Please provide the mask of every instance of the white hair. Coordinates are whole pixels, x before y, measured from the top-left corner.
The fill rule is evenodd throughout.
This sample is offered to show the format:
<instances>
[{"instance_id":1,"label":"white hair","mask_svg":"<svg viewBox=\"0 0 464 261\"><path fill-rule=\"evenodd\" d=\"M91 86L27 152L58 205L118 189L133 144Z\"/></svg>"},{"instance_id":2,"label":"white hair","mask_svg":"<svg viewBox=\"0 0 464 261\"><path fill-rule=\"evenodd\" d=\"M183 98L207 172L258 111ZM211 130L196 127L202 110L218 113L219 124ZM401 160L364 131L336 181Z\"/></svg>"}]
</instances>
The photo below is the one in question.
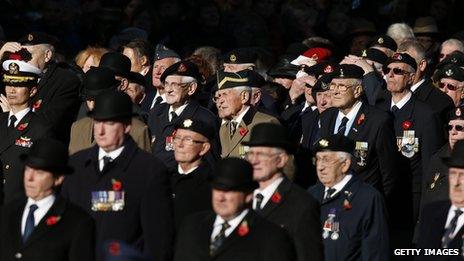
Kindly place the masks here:
<instances>
[{"instance_id":1,"label":"white hair","mask_svg":"<svg viewBox=\"0 0 464 261\"><path fill-rule=\"evenodd\" d=\"M238 87L234 87L233 90L235 90L237 94L240 94L241 92L245 92L249 94L250 96L252 92L252 88L247 86L240 86Z\"/></svg>"},{"instance_id":2,"label":"white hair","mask_svg":"<svg viewBox=\"0 0 464 261\"><path fill-rule=\"evenodd\" d=\"M411 40L415 39L414 33L411 27L405 23L395 23L390 25L388 29L386 34L395 40L395 41L399 46L403 41L407 40Z\"/></svg>"},{"instance_id":3,"label":"white hair","mask_svg":"<svg viewBox=\"0 0 464 261\"><path fill-rule=\"evenodd\" d=\"M350 160L351 162L352 158L352 155L349 153L341 151L337 151L336 154L339 159L343 161L348 160Z\"/></svg>"},{"instance_id":4,"label":"white hair","mask_svg":"<svg viewBox=\"0 0 464 261\"><path fill-rule=\"evenodd\" d=\"M459 51L464 52L464 43L459 40L451 38L445 41L441 44L440 50L444 47L442 46L449 45L453 46Z\"/></svg>"},{"instance_id":5,"label":"white hair","mask_svg":"<svg viewBox=\"0 0 464 261\"><path fill-rule=\"evenodd\" d=\"M417 41L410 40L404 42L400 45L399 46L397 51L400 52L406 52L415 59L417 64L419 64L422 60L426 58L426 52L423 46Z\"/></svg>"}]
</instances>

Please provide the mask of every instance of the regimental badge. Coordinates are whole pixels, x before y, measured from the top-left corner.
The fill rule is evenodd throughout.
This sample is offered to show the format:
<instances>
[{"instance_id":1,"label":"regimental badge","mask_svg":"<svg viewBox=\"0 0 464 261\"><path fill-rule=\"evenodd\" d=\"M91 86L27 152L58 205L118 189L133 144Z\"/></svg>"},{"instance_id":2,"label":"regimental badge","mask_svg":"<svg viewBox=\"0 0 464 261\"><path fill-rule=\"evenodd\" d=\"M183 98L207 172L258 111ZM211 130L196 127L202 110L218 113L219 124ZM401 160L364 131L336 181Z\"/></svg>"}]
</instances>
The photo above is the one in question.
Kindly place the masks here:
<instances>
[{"instance_id":1,"label":"regimental badge","mask_svg":"<svg viewBox=\"0 0 464 261\"><path fill-rule=\"evenodd\" d=\"M113 190L109 191L91 191L91 207L92 211L123 211L125 204L125 191L116 191Z\"/></svg>"},{"instance_id":2,"label":"regimental badge","mask_svg":"<svg viewBox=\"0 0 464 261\"><path fill-rule=\"evenodd\" d=\"M328 140L324 139L321 139L319 142L319 144L320 146L326 148L324 147L328 147L329 143Z\"/></svg>"},{"instance_id":3,"label":"regimental badge","mask_svg":"<svg viewBox=\"0 0 464 261\"><path fill-rule=\"evenodd\" d=\"M12 64L11 62L8 68L9 70L9 74L18 74L19 72L19 65L16 63L12 62Z\"/></svg>"},{"instance_id":4,"label":"regimental badge","mask_svg":"<svg viewBox=\"0 0 464 261\"><path fill-rule=\"evenodd\" d=\"M327 65L324 69L324 73L328 74L326 73L332 73L334 69L333 68L331 65Z\"/></svg>"},{"instance_id":5,"label":"regimental badge","mask_svg":"<svg viewBox=\"0 0 464 261\"><path fill-rule=\"evenodd\" d=\"M329 88L329 84L322 82L321 85L321 89L323 90L327 90Z\"/></svg>"},{"instance_id":6,"label":"regimental badge","mask_svg":"<svg viewBox=\"0 0 464 261\"><path fill-rule=\"evenodd\" d=\"M393 56L394 59L396 60L400 60L401 62L402 58L402 55L399 53L395 53Z\"/></svg>"},{"instance_id":7,"label":"regimental badge","mask_svg":"<svg viewBox=\"0 0 464 261\"><path fill-rule=\"evenodd\" d=\"M452 76L454 74L452 70L453 69L448 69L445 73L448 77Z\"/></svg>"},{"instance_id":8,"label":"regimental badge","mask_svg":"<svg viewBox=\"0 0 464 261\"><path fill-rule=\"evenodd\" d=\"M187 71L187 70L186 66L182 63L181 63L178 68L177 71L179 73L183 73Z\"/></svg>"},{"instance_id":9,"label":"regimental badge","mask_svg":"<svg viewBox=\"0 0 464 261\"><path fill-rule=\"evenodd\" d=\"M459 117L462 115L462 112L460 108L456 108L455 114L458 118Z\"/></svg>"},{"instance_id":10,"label":"regimental badge","mask_svg":"<svg viewBox=\"0 0 464 261\"><path fill-rule=\"evenodd\" d=\"M186 119L185 121L184 119L183 126L183 127L188 128L192 125L193 121L190 119Z\"/></svg>"},{"instance_id":11,"label":"regimental badge","mask_svg":"<svg viewBox=\"0 0 464 261\"><path fill-rule=\"evenodd\" d=\"M229 59L231 62L235 62L237 59L236 55L235 54L231 54L229 58Z\"/></svg>"},{"instance_id":12,"label":"regimental badge","mask_svg":"<svg viewBox=\"0 0 464 261\"><path fill-rule=\"evenodd\" d=\"M356 141L356 143L354 155L357 158L359 158L359 161L357 161L357 165L361 166L362 167L366 166L366 160L368 149L368 143L366 142L362 142Z\"/></svg>"},{"instance_id":13,"label":"regimental badge","mask_svg":"<svg viewBox=\"0 0 464 261\"><path fill-rule=\"evenodd\" d=\"M343 69L340 69L340 77L343 78L344 76L344 74Z\"/></svg>"},{"instance_id":14,"label":"regimental badge","mask_svg":"<svg viewBox=\"0 0 464 261\"><path fill-rule=\"evenodd\" d=\"M453 63L457 63L458 62L456 58L452 58L451 61Z\"/></svg>"},{"instance_id":15,"label":"regimental badge","mask_svg":"<svg viewBox=\"0 0 464 261\"><path fill-rule=\"evenodd\" d=\"M383 44L384 43L384 39L381 37L380 37L377 42L380 44Z\"/></svg>"},{"instance_id":16,"label":"regimental badge","mask_svg":"<svg viewBox=\"0 0 464 261\"><path fill-rule=\"evenodd\" d=\"M362 55L361 56L365 58L366 56L367 58L367 51L365 48L362 52Z\"/></svg>"},{"instance_id":17,"label":"regimental badge","mask_svg":"<svg viewBox=\"0 0 464 261\"><path fill-rule=\"evenodd\" d=\"M437 180L439 179L440 175L440 173L438 172L436 173L435 173L431 184L430 185L430 189L434 190L433 189L435 188Z\"/></svg>"},{"instance_id":18,"label":"regimental badge","mask_svg":"<svg viewBox=\"0 0 464 261\"><path fill-rule=\"evenodd\" d=\"M29 40L27 41L32 41L34 38L32 34L29 34L27 38Z\"/></svg>"},{"instance_id":19,"label":"regimental badge","mask_svg":"<svg viewBox=\"0 0 464 261\"><path fill-rule=\"evenodd\" d=\"M404 130L403 132L403 136L401 137L397 137L397 141L398 149L404 157L411 158L419 151L419 139L415 137L415 131L413 130Z\"/></svg>"}]
</instances>

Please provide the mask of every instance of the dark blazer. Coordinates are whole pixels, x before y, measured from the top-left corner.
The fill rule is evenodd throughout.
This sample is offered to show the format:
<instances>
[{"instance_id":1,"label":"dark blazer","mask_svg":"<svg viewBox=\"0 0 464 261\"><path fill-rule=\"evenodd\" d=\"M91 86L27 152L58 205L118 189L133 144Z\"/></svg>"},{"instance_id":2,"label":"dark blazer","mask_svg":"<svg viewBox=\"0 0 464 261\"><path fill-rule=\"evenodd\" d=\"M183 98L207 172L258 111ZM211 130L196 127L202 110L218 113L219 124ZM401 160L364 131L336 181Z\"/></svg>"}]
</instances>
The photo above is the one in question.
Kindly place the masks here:
<instances>
[{"instance_id":1,"label":"dark blazer","mask_svg":"<svg viewBox=\"0 0 464 261\"><path fill-rule=\"evenodd\" d=\"M0 259L4 261L13 260L45 260L49 261L82 260L94 260L95 256L95 239L94 222L90 216L84 211L58 196L48 212L40 221L33 231L27 241L23 243L21 229L21 222L24 209L27 201L23 198L14 201L4 207L2 213L2 218L0 228ZM47 224L47 219L53 216L61 217L56 224Z\"/></svg>"},{"instance_id":2,"label":"dark blazer","mask_svg":"<svg viewBox=\"0 0 464 261\"><path fill-rule=\"evenodd\" d=\"M449 200L448 200L431 203L424 208L423 214L419 224L420 230L420 236L418 239L417 248L441 249L441 241L444 234L447 217L451 204ZM459 249L459 255L455 256L438 256L440 255L428 256L423 255L416 257L416 260L429 260L433 261L456 260L462 260L462 252L464 227L461 227L452 240L449 245L449 249Z\"/></svg>"},{"instance_id":3,"label":"dark blazer","mask_svg":"<svg viewBox=\"0 0 464 261\"><path fill-rule=\"evenodd\" d=\"M172 191L174 211L174 215L176 228L179 228L184 218L194 213L201 211L212 210L211 201L211 187L209 183L209 179L212 174L212 170L208 163L204 162L192 172L186 175L184 174L179 174L178 171L174 172L170 178Z\"/></svg>"},{"instance_id":4,"label":"dark blazer","mask_svg":"<svg viewBox=\"0 0 464 261\"><path fill-rule=\"evenodd\" d=\"M6 203L17 197L25 196L24 192L23 177L24 166L19 157L22 154L26 154L29 150L29 146L38 139L51 135L50 126L40 118L30 111L20 121L14 131L10 131L8 128L8 119L9 113L5 112L0 114L0 138L0 158L2 166L3 178L1 183L3 187L3 193L0 194L0 199L5 199L0 201ZM28 140L28 142L21 143L20 140Z\"/></svg>"},{"instance_id":5,"label":"dark blazer","mask_svg":"<svg viewBox=\"0 0 464 261\"><path fill-rule=\"evenodd\" d=\"M320 207L318 202L304 190L285 178L278 187L274 195L279 194L280 200L269 200L259 213L262 216L273 223L278 225L286 230L291 238L295 248L297 257L295 260L301 261L312 260L324 260L322 240L321 236L322 232L320 220Z\"/></svg>"},{"instance_id":6,"label":"dark blazer","mask_svg":"<svg viewBox=\"0 0 464 261\"><path fill-rule=\"evenodd\" d=\"M69 143L70 128L75 119L76 119L80 104L79 93L80 81L78 77L71 71L61 67L54 63L48 65L47 70L39 82L38 87L38 92L32 99L31 103L36 105L34 110L38 116L44 119L50 124L57 138L66 144Z\"/></svg>"},{"instance_id":7,"label":"dark blazer","mask_svg":"<svg viewBox=\"0 0 464 261\"><path fill-rule=\"evenodd\" d=\"M389 114L365 103L363 103L357 114L349 132L347 137L356 142L367 142L367 153L362 159L357 152L351 166L360 179L376 188L385 195L389 197L397 180L399 169L399 164L400 157L396 143L395 133L393 127L393 120ZM321 124L321 137L332 135L334 133L337 117L339 110L336 108L329 108L321 114L320 118Z\"/></svg>"},{"instance_id":8,"label":"dark blazer","mask_svg":"<svg viewBox=\"0 0 464 261\"><path fill-rule=\"evenodd\" d=\"M245 234L239 235L239 229L240 225L227 237L222 245L213 256L209 256L209 248L213 226L216 216L213 212L202 212L187 218L180 231L177 241L175 257L174 261L202 261L206 260L231 261L281 261L294 260L294 252L292 248L291 242L284 230L260 217L250 209L249 212L241 223L242 224L246 223L248 230Z\"/></svg>"},{"instance_id":9,"label":"dark blazer","mask_svg":"<svg viewBox=\"0 0 464 261\"><path fill-rule=\"evenodd\" d=\"M91 148L80 151L71 156L70 164L75 170L74 174L66 177L62 189L63 196L87 211L96 220L97 245L101 245L107 239L121 240L132 245L148 254L152 259L161 261L170 260L172 252L171 250L174 230L172 212L172 201L169 182L168 173L164 164L154 156L140 149L130 136L125 136L123 153L100 172L98 166L98 148L97 144ZM114 180L120 181L125 195L125 205L122 211L95 211L91 210L92 202L92 191L113 191L112 185ZM102 254L98 250L97 257Z\"/></svg>"},{"instance_id":10,"label":"dark blazer","mask_svg":"<svg viewBox=\"0 0 464 261\"><path fill-rule=\"evenodd\" d=\"M331 234L323 241L325 249L325 260L390 260L390 255L388 231L383 198L377 190L353 176L350 180L340 192L332 196L330 200L323 202L325 187L320 183L310 188L309 191L321 204L321 221L323 225L328 218L332 211L335 214L334 221L339 223L339 237L336 241L331 239ZM345 200L350 203L351 209L344 208Z\"/></svg>"},{"instance_id":11,"label":"dark blazer","mask_svg":"<svg viewBox=\"0 0 464 261\"><path fill-rule=\"evenodd\" d=\"M302 131L302 119L303 115L306 115L312 112L311 107L306 108L304 112L302 112L305 103L303 101L303 103L293 106L282 112L281 117L281 121L284 126L288 128L289 135L296 143L299 142L303 132Z\"/></svg>"},{"instance_id":12,"label":"dark blazer","mask_svg":"<svg viewBox=\"0 0 464 261\"><path fill-rule=\"evenodd\" d=\"M170 136L173 134L176 124L182 123L187 118L200 120L209 123L214 129L215 133L219 133L219 119L213 114L205 108L200 106L198 102L194 100L190 100L187 106L177 118L172 122L169 121L169 105L166 103L161 104L151 111L149 117L148 124L152 137L152 148L153 154L163 161L170 171L174 171L177 166L177 162L175 160L173 151L166 151L166 137ZM220 156L220 145L219 136L216 136L211 142L211 150L206 154L205 158L212 166Z\"/></svg>"}]
</instances>

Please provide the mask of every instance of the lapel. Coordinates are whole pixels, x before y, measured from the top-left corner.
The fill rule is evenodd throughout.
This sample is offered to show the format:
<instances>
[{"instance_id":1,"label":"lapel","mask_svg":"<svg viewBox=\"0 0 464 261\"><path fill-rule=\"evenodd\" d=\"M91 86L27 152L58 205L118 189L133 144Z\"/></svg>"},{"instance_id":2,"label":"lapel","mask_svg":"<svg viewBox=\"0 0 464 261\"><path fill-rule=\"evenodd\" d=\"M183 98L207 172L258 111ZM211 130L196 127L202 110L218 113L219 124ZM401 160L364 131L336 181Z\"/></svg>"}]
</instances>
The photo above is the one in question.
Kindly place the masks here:
<instances>
[{"instance_id":1,"label":"lapel","mask_svg":"<svg viewBox=\"0 0 464 261\"><path fill-rule=\"evenodd\" d=\"M345 191L348 191L352 193L351 198L353 198L355 194L359 187L360 183L353 173L352 172L352 176L348 183L336 194L329 199L324 202L323 199L321 205L321 206L327 204L331 203L331 202L336 200L340 198L344 198L346 196L344 195L343 195ZM325 190L324 186L322 186L323 188L322 195L324 195Z\"/></svg>"},{"instance_id":2,"label":"lapel","mask_svg":"<svg viewBox=\"0 0 464 261\"><path fill-rule=\"evenodd\" d=\"M302 141L301 145L306 148L310 148L311 144L311 137L312 135L316 135L315 133L313 134L313 132L320 131L319 129L318 131L319 115L317 108L316 110L305 114L302 117L302 137Z\"/></svg>"},{"instance_id":3,"label":"lapel","mask_svg":"<svg viewBox=\"0 0 464 261\"><path fill-rule=\"evenodd\" d=\"M8 224L7 230L9 231L8 234L12 237L8 240L11 240L14 246L18 246L18 248L23 245L22 239L21 226L22 217L25 205L26 205L26 198L19 200L17 205L13 208L13 211L10 217L11 224Z\"/></svg>"},{"instance_id":4,"label":"lapel","mask_svg":"<svg viewBox=\"0 0 464 261\"><path fill-rule=\"evenodd\" d=\"M26 247L33 243L33 242L38 240L42 237L46 235L46 233L50 231L53 227L54 226L59 225L57 224L63 221L59 221L56 224L50 225L47 224L47 219L54 216L57 217L61 217L63 214L66 208L66 201L60 197L58 196L57 196L53 205L52 206L36 227L34 229L28 239L24 244L24 247Z\"/></svg>"},{"instance_id":5,"label":"lapel","mask_svg":"<svg viewBox=\"0 0 464 261\"><path fill-rule=\"evenodd\" d=\"M359 134L362 127L365 125L365 121L368 119L367 116L369 112L369 110L368 106L364 103L362 103L361 107L355 117L355 119L347 136L353 140L356 140L356 138Z\"/></svg>"},{"instance_id":6,"label":"lapel","mask_svg":"<svg viewBox=\"0 0 464 261\"><path fill-rule=\"evenodd\" d=\"M252 107L251 106L242 119L242 120L239 125L238 125L234 135L233 135L231 140L230 138L230 121L227 122L226 127L224 131L226 132L226 136L225 138L230 141L229 144L229 148L226 152L226 156L228 156L236 147L240 145L241 142L244 138L250 131L249 126L252 122L255 115L257 111ZM243 129L244 133L240 130Z\"/></svg>"},{"instance_id":7,"label":"lapel","mask_svg":"<svg viewBox=\"0 0 464 261\"><path fill-rule=\"evenodd\" d=\"M292 185L291 182L284 178L282 182L280 183L270 200L269 200L261 211L261 215L264 217L268 217L276 208L284 203L287 198L287 196L290 191Z\"/></svg>"},{"instance_id":8,"label":"lapel","mask_svg":"<svg viewBox=\"0 0 464 261\"><path fill-rule=\"evenodd\" d=\"M30 122L33 116L33 112L31 111L24 116L18 124L13 131L9 131L7 135L3 136L4 138L2 139L6 142L3 142L1 147L0 148L0 153L2 153L10 147L15 145L16 140L25 134L30 128ZM8 118L8 114L4 114L3 117L6 115L6 118ZM20 126L24 127L20 130L19 131Z\"/></svg>"},{"instance_id":9,"label":"lapel","mask_svg":"<svg viewBox=\"0 0 464 261\"><path fill-rule=\"evenodd\" d=\"M440 246L441 246L442 242L442 238L445 231L445 228L448 212L451 206L450 200L443 203L445 204L440 205L439 209L433 212L434 214L433 221L432 225L433 224L437 225L435 226L437 227L429 229L434 236L433 237L433 238L437 239ZM456 235L454 239L450 242L450 247L453 242L456 237L462 230L462 227L459 232Z\"/></svg>"},{"instance_id":10,"label":"lapel","mask_svg":"<svg viewBox=\"0 0 464 261\"><path fill-rule=\"evenodd\" d=\"M165 119L163 127L163 132L168 128L172 126L174 126L185 119L189 118L193 118L193 116L196 112L199 107L199 105L196 101L192 100L191 99L180 115L178 115L176 119L174 119L171 123L169 120L169 109L170 105L166 106L166 113L164 114L166 118Z\"/></svg>"}]
</instances>

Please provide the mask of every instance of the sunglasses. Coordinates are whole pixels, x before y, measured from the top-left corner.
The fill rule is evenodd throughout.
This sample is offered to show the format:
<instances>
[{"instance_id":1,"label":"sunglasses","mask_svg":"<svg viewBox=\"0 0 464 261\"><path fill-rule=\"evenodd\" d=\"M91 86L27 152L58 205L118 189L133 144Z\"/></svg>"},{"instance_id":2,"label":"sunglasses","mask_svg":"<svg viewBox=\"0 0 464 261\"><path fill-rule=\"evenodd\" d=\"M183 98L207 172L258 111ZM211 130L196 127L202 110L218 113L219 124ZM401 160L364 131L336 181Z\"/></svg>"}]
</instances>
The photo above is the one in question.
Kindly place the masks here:
<instances>
[{"instance_id":1,"label":"sunglasses","mask_svg":"<svg viewBox=\"0 0 464 261\"><path fill-rule=\"evenodd\" d=\"M396 75L405 75L411 73L407 71L399 68L392 68L386 67L382 69L384 70L383 71L384 75L388 75L392 70L393 72L393 74Z\"/></svg>"},{"instance_id":2,"label":"sunglasses","mask_svg":"<svg viewBox=\"0 0 464 261\"><path fill-rule=\"evenodd\" d=\"M446 83L439 82L438 85L439 88L442 89L446 87L447 89L451 91L455 91L458 87L454 85Z\"/></svg>"},{"instance_id":3,"label":"sunglasses","mask_svg":"<svg viewBox=\"0 0 464 261\"><path fill-rule=\"evenodd\" d=\"M453 128L457 130L456 131L460 132L464 131L464 126L460 125L453 125L449 124L448 127L448 131L451 131Z\"/></svg>"}]
</instances>

